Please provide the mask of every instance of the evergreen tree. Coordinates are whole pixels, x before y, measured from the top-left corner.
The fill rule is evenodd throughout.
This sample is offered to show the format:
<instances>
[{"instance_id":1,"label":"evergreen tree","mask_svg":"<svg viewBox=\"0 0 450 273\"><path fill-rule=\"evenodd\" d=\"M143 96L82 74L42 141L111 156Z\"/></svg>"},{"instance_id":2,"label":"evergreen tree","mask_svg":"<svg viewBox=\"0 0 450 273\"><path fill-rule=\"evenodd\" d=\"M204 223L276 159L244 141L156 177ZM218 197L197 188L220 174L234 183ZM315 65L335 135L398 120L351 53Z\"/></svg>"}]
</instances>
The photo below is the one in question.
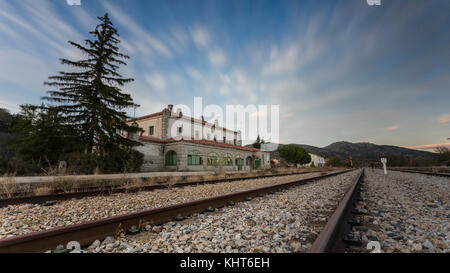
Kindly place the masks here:
<instances>
[{"instance_id":1,"label":"evergreen tree","mask_svg":"<svg viewBox=\"0 0 450 273\"><path fill-rule=\"evenodd\" d=\"M260 138L260 137L259 133L256 140L253 144L253 147L259 149L261 148L261 144L264 144L265 143L264 139Z\"/></svg>"},{"instance_id":2,"label":"evergreen tree","mask_svg":"<svg viewBox=\"0 0 450 273\"><path fill-rule=\"evenodd\" d=\"M78 49L87 57L83 60L75 61L61 58L61 63L75 68L76 72L59 72L59 75L49 77L50 81L45 84L56 89L47 92L49 96L42 98L52 103L51 107L61 114L62 124L73 129L80 138L84 146L85 154L95 154L100 160L106 160L111 153L124 152L130 152L132 147L140 143L127 138L121 133L135 132L136 128L125 124L126 116L125 109L138 106L133 101L130 95L122 92L121 88L127 83L132 82L133 78L124 78L118 72L120 65L126 65L125 61L129 56L120 53L118 46L120 42L118 32L114 27L107 14L102 17L97 18L102 22L96 26L95 30L90 32L94 39L85 40L85 46L69 40L71 45Z\"/></svg>"},{"instance_id":3,"label":"evergreen tree","mask_svg":"<svg viewBox=\"0 0 450 273\"><path fill-rule=\"evenodd\" d=\"M25 161L32 162L38 165L47 166L47 164L56 165L59 160L63 159L64 155L75 150L77 145L79 145L79 141L68 128L61 126L61 115L53 108L46 108L43 106L25 105L21 105L21 111L18 115L17 120L13 127L13 131L16 136L13 141L17 154L21 156Z\"/></svg>"}]
</instances>

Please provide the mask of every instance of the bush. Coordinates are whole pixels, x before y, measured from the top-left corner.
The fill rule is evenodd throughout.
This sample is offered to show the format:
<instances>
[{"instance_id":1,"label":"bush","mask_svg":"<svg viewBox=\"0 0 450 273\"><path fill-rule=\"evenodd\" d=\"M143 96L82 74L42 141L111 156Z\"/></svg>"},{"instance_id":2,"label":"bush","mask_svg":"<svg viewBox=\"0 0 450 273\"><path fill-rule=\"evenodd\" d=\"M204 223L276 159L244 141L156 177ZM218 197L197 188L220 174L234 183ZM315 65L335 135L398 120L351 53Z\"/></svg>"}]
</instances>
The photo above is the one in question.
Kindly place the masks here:
<instances>
[{"instance_id":1,"label":"bush","mask_svg":"<svg viewBox=\"0 0 450 273\"><path fill-rule=\"evenodd\" d=\"M297 164L306 164L311 162L311 156L303 149L297 146L291 145L287 145L282 147L279 149L280 156L285 160L290 163Z\"/></svg>"},{"instance_id":2,"label":"bush","mask_svg":"<svg viewBox=\"0 0 450 273\"><path fill-rule=\"evenodd\" d=\"M327 160L327 165L334 167L341 167L346 166L346 162L342 159L338 157L332 157Z\"/></svg>"}]
</instances>

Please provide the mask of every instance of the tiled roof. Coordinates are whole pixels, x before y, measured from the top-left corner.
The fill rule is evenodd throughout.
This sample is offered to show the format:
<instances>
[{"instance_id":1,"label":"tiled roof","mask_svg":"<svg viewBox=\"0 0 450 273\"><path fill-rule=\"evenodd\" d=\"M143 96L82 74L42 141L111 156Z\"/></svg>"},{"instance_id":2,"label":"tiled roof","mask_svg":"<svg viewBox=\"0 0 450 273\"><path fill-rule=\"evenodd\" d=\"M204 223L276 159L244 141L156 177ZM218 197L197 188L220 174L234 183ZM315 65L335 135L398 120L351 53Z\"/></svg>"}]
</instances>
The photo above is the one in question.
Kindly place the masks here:
<instances>
[{"instance_id":1,"label":"tiled roof","mask_svg":"<svg viewBox=\"0 0 450 273\"><path fill-rule=\"evenodd\" d=\"M173 112L172 113L172 118L181 118L189 120L195 123L200 124L207 125L213 127L215 126L215 124L209 123L203 120L198 119L191 117L183 115L177 115L177 113ZM136 121L150 118L162 115L163 113L162 111L156 113L140 117L133 119L128 120L127 122ZM220 126L216 126L217 129L227 130L228 131L237 133L237 131L234 131Z\"/></svg>"},{"instance_id":2,"label":"tiled roof","mask_svg":"<svg viewBox=\"0 0 450 273\"><path fill-rule=\"evenodd\" d=\"M139 139L140 140L151 142L166 143L168 142L164 140L159 138L147 136L140 136Z\"/></svg>"},{"instance_id":3,"label":"tiled roof","mask_svg":"<svg viewBox=\"0 0 450 273\"><path fill-rule=\"evenodd\" d=\"M133 121L135 121L145 119L154 117L159 116L163 114L162 110L161 112L154 113L149 115L144 116L129 120L128 121L128 122Z\"/></svg>"},{"instance_id":4,"label":"tiled roof","mask_svg":"<svg viewBox=\"0 0 450 273\"><path fill-rule=\"evenodd\" d=\"M183 139L177 140L172 138L167 140L163 140L159 138L152 137L146 136L141 136L139 139L143 141L162 143L171 143L184 141L187 142L199 144L216 146L220 147L236 149L255 152L260 151L259 149L241 146L225 143L217 142L206 140L187 139Z\"/></svg>"}]
</instances>

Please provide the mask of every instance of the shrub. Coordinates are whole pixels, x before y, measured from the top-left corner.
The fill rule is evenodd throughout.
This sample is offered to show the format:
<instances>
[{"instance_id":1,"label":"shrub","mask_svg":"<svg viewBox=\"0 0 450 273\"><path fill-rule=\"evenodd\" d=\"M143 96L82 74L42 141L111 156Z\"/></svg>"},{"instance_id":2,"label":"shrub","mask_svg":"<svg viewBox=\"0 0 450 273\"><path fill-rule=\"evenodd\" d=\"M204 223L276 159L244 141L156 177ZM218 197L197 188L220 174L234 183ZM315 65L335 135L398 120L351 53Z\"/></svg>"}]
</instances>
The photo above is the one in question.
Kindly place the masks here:
<instances>
[{"instance_id":1,"label":"shrub","mask_svg":"<svg viewBox=\"0 0 450 273\"><path fill-rule=\"evenodd\" d=\"M306 164L311 162L311 156L303 149L297 146L291 145L287 145L282 147L279 149L280 156L288 162L290 163L299 164Z\"/></svg>"}]
</instances>

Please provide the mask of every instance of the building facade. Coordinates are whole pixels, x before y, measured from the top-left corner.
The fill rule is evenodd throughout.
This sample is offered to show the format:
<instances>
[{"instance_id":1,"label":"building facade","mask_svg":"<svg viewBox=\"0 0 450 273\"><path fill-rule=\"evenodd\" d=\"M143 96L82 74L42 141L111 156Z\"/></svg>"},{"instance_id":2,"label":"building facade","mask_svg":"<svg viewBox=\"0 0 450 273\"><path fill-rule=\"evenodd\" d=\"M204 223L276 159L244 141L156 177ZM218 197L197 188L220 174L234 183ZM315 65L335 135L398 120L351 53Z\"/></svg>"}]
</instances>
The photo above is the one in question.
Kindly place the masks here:
<instances>
[{"instance_id":1,"label":"building facade","mask_svg":"<svg viewBox=\"0 0 450 273\"><path fill-rule=\"evenodd\" d=\"M311 157L311 162L307 164L299 165L297 166L300 167L324 167L325 165L325 158L322 157L318 155L309 153L309 154Z\"/></svg>"},{"instance_id":2,"label":"building facade","mask_svg":"<svg viewBox=\"0 0 450 273\"><path fill-rule=\"evenodd\" d=\"M226 171L247 171L255 169L270 168L270 152L242 146L241 132L227 129L218 125L218 121L211 123L206 122L203 117L200 119L184 116L181 110L173 111L173 106L169 105L163 111L131 120L127 123L141 129L139 133L129 135L129 137L138 140L142 145L135 148L144 155L144 163L141 171L190 171L217 170L222 169Z\"/></svg>"}]
</instances>

